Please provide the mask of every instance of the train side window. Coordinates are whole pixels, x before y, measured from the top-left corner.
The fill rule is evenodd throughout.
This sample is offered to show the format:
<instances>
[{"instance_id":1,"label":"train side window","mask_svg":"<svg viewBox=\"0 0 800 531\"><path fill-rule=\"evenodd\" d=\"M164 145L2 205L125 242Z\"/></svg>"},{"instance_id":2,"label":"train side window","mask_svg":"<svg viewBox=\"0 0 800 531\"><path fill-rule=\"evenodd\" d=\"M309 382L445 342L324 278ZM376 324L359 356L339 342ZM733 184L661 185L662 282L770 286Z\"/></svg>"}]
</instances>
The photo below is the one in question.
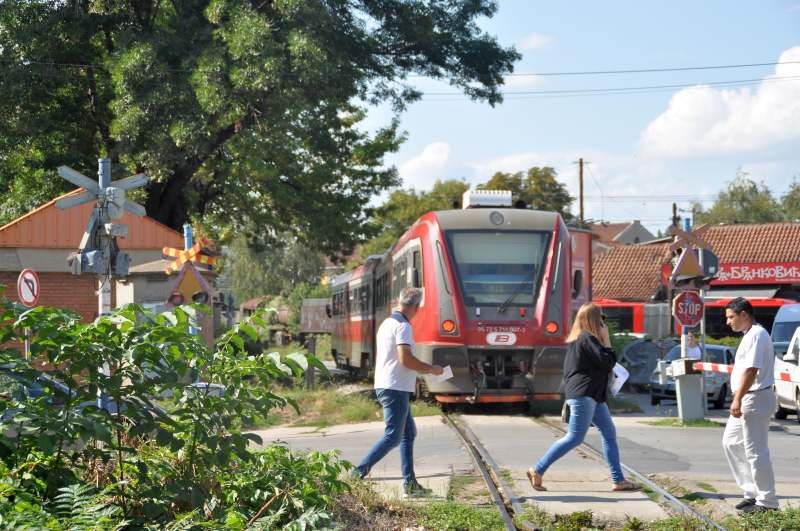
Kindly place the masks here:
<instances>
[{"instance_id":1,"label":"train side window","mask_svg":"<svg viewBox=\"0 0 800 531\"><path fill-rule=\"evenodd\" d=\"M393 277L392 293L394 298L399 297L400 291L407 286L407 257L404 255L396 260L393 266Z\"/></svg>"},{"instance_id":2,"label":"train side window","mask_svg":"<svg viewBox=\"0 0 800 531\"><path fill-rule=\"evenodd\" d=\"M423 286L422 268L420 250L414 250L412 257L412 287L419 288Z\"/></svg>"},{"instance_id":3,"label":"train side window","mask_svg":"<svg viewBox=\"0 0 800 531\"><path fill-rule=\"evenodd\" d=\"M365 312L369 312L370 291L369 284L362 287L361 301L362 305L361 311L367 313Z\"/></svg>"}]
</instances>

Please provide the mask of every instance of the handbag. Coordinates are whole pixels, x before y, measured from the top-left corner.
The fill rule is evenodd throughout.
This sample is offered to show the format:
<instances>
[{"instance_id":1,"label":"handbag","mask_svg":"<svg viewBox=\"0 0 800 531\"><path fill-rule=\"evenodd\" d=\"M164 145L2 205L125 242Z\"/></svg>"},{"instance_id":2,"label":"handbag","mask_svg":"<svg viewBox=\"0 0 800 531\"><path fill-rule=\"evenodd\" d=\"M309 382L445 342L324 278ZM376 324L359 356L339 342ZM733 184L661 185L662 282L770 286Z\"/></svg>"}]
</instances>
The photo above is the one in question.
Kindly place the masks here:
<instances>
[{"instance_id":1,"label":"handbag","mask_svg":"<svg viewBox=\"0 0 800 531\"><path fill-rule=\"evenodd\" d=\"M562 406L561 417L561 421L566 424L570 423L569 422L570 414L570 408L568 404L565 400Z\"/></svg>"}]
</instances>

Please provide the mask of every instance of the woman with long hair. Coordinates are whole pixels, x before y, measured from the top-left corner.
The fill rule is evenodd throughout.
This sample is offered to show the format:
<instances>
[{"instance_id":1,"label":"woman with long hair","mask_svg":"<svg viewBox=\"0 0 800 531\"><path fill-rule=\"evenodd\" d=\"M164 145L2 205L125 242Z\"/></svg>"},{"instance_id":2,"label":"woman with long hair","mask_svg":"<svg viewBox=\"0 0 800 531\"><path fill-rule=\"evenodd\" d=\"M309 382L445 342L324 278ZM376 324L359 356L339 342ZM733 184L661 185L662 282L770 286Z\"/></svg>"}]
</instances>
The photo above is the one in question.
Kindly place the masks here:
<instances>
[{"instance_id":1,"label":"woman with long hair","mask_svg":"<svg viewBox=\"0 0 800 531\"><path fill-rule=\"evenodd\" d=\"M590 303L582 306L578 311L567 339L568 347L564 363L564 389L566 402L570 410L568 433L553 444L533 468L528 468L527 475L534 490L541 491L547 490L542 484L543 475L552 464L571 450L583 442L589 428L593 423L599 430L602 437L604 456L610 470L613 483L612 490L617 491L635 490L636 486L625 479L621 468L615 428L607 403L609 382L612 370L616 362L616 356L611 347L608 330L604 323L601 307Z\"/></svg>"}]
</instances>

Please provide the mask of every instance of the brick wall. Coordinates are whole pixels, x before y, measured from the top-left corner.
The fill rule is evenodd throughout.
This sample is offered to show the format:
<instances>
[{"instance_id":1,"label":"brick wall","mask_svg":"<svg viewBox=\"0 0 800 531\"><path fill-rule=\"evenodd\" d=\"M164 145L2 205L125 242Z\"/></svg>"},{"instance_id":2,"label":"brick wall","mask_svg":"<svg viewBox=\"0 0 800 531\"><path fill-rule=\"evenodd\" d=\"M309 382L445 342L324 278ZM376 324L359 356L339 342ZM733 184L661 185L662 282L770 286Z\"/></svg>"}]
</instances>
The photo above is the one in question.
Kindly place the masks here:
<instances>
[{"instance_id":1,"label":"brick wall","mask_svg":"<svg viewBox=\"0 0 800 531\"><path fill-rule=\"evenodd\" d=\"M88 275L75 276L69 273L38 273L41 284L41 293L38 305L73 309L82 315L85 321L89 322L97 316L98 298L96 294L97 282L94 276ZM5 296L11 300L18 300L16 284L19 272L0 271L0 284L6 285ZM112 286L112 309L114 305L115 294Z\"/></svg>"}]
</instances>

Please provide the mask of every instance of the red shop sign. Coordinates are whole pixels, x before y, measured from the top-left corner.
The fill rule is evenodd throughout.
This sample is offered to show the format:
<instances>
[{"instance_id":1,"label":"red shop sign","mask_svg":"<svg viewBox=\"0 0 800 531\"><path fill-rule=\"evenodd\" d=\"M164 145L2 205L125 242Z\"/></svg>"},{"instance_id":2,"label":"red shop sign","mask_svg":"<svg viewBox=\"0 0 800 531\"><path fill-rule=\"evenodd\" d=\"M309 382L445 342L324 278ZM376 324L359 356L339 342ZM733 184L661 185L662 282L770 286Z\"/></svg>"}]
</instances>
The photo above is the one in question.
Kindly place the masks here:
<instances>
[{"instance_id":1,"label":"red shop sign","mask_svg":"<svg viewBox=\"0 0 800 531\"><path fill-rule=\"evenodd\" d=\"M793 262L757 263L739 263L721 264L717 277L710 283L714 285L762 284L789 284L800 283L800 261Z\"/></svg>"}]
</instances>

